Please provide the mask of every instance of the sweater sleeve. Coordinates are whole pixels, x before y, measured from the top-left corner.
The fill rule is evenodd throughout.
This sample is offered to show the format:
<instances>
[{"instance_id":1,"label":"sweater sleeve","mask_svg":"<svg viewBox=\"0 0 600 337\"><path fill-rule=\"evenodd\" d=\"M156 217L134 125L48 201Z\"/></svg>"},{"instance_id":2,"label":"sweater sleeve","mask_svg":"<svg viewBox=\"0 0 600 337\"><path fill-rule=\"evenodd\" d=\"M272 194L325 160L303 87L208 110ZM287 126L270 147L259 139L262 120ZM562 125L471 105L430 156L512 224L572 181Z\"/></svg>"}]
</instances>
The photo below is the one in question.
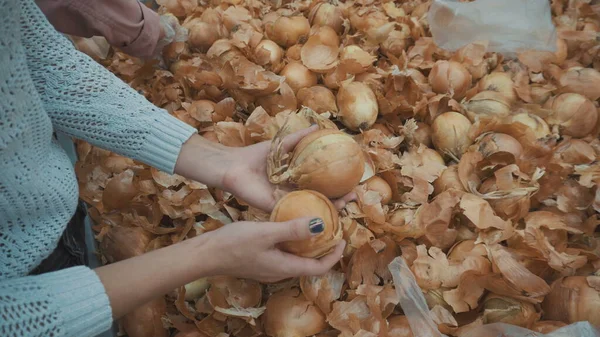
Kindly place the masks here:
<instances>
[{"instance_id":1,"label":"sweater sleeve","mask_svg":"<svg viewBox=\"0 0 600 337\"><path fill-rule=\"evenodd\" d=\"M113 46L121 49L127 54L143 58L151 58L160 38L160 30L159 15L136 0L36 0L37 4L50 22L59 32L82 37L103 36Z\"/></svg>"},{"instance_id":2,"label":"sweater sleeve","mask_svg":"<svg viewBox=\"0 0 600 337\"><path fill-rule=\"evenodd\" d=\"M46 110L52 121L54 128L72 136L85 140L97 146L140 161L166 172L173 173L182 144L197 130L150 103L141 95L85 54L76 51L67 39L55 31L32 0L20 0L22 7L21 24L23 43L26 49L27 63L32 78Z\"/></svg>"},{"instance_id":3,"label":"sweater sleeve","mask_svg":"<svg viewBox=\"0 0 600 337\"><path fill-rule=\"evenodd\" d=\"M101 282L95 272L86 267L75 267L37 276L30 276L0 281L0 335L5 336L95 336L109 329L112 323L112 314L108 297Z\"/></svg>"}]
</instances>

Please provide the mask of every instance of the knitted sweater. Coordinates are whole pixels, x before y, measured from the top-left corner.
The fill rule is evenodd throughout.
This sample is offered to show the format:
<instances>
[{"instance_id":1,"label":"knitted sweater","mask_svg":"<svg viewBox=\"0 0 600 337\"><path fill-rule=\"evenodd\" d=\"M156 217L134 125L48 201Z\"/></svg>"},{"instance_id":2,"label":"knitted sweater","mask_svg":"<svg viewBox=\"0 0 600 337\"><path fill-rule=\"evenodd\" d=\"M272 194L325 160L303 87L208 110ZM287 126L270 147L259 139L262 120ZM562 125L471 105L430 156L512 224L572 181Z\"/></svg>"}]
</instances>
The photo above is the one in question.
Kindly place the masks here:
<instances>
[{"instance_id":1,"label":"knitted sweater","mask_svg":"<svg viewBox=\"0 0 600 337\"><path fill-rule=\"evenodd\" d=\"M77 267L38 276L26 275L53 251L65 227L75 210L78 198L78 187L72 165L66 154L52 138L53 130L60 131L98 146L146 163L167 172L172 172L182 145L196 130L149 103L146 99L85 55L75 50L67 39L55 31L32 0L0 0L0 336L93 336L110 328L112 319L110 305L104 288L95 272L85 267Z\"/></svg>"}]
</instances>

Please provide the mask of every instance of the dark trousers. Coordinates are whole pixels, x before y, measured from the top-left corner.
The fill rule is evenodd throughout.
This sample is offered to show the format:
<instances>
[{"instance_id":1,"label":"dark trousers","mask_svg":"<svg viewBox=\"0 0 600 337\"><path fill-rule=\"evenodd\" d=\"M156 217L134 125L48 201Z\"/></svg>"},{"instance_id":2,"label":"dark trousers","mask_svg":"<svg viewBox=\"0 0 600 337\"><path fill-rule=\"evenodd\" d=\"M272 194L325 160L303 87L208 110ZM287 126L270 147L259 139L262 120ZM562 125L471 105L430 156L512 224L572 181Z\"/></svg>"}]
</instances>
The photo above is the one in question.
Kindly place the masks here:
<instances>
[{"instance_id":1,"label":"dark trousers","mask_svg":"<svg viewBox=\"0 0 600 337\"><path fill-rule=\"evenodd\" d=\"M75 213L69 222L59 241L58 245L54 251L38 266L30 272L30 275L37 275L49 272L56 271L79 265L88 265L88 257L86 252L85 239L85 209L82 202L80 202Z\"/></svg>"}]
</instances>

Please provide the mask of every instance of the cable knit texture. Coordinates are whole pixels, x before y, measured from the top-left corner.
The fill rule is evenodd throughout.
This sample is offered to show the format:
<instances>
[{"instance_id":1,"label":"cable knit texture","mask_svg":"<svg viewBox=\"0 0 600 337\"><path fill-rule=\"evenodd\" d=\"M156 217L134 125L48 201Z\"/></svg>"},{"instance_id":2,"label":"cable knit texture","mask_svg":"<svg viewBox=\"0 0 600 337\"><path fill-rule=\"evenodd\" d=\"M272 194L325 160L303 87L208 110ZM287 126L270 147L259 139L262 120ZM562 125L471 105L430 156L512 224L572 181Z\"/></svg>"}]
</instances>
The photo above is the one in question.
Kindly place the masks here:
<instances>
[{"instance_id":1,"label":"cable knit texture","mask_svg":"<svg viewBox=\"0 0 600 337\"><path fill-rule=\"evenodd\" d=\"M64 151L51 137L54 129L171 173L182 145L196 130L153 105L124 83L85 55L76 51L67 39L55 31L32 0L0 0L0 120L0 336L93 336L108 329L111 323L111 311L106 293L96 274L87 267L77 267L38 276L26 275L52 252L77 205L78 188L72 164Z\"/></svg>"}]
</instances>

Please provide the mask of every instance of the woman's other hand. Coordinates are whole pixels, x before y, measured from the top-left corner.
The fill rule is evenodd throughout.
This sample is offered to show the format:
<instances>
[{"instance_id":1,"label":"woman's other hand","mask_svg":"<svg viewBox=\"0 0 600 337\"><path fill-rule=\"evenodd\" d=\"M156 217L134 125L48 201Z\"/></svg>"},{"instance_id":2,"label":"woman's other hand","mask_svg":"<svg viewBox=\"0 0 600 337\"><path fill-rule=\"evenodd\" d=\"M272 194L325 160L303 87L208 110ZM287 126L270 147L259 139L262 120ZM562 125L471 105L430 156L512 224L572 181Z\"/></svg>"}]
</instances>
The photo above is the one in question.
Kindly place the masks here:
<instances>
[{"instance_id":1,"label":"woman's other hand","mask_svg":"<svg viewBox=\"0 0 600 337\"><path fill-rule=\"evenodd\" d=\"M194 135L183 147L176 165L176 173L186 177L229 192L250 205L268 212L272 211L277 201L275 194L276 186L269 181L267 170L267 159L271 145L271 141L266 141L245 147L235 148L213 143L198 135ZM296 132L284 137L283 144L285 151L292 151L297 144L307 135L317 130L316 125ZM355 195L353 192L333 202L338 209L343 208L347 202L355 199Z\"/></svg>"},{"instance_id":2,"label":"woman's other hand","mask_svg":"<svg viewBox=\"0 0 600 337\"><path fill-rule=\"evenodd\" d=\"M319 259L305 258L284 252L277 248L278 244L282 242L308 239L322 232L323 228L317 232L311 232L309 225L310 218L300 218L285 222L238 222L226 225L215 231L201 235L189 241L195 241L200 253L195 258L202 263L202 268L208 268L209 275L227 275L258 280L264 282L274 282L284 279L307 275L322 275L332 268L340 259L344 250L345 242L343 241L329 254Z\"/></svg>"}]
</instances>

